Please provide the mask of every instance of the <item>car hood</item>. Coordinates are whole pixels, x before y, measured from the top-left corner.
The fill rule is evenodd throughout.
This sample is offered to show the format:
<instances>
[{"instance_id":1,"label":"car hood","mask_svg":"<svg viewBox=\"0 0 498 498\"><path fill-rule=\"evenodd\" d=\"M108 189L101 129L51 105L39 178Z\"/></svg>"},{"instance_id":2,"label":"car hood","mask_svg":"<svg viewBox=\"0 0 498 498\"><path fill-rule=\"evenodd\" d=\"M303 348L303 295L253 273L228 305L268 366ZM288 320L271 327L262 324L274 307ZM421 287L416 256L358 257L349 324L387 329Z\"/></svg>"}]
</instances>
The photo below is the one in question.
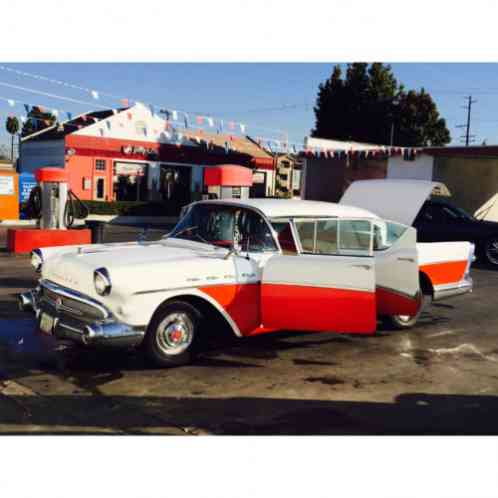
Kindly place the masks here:
<instances>
[{"instance_id":1,"label":"car hood","mask_svg":"<svg viewBox=\"0 0 498 498\"><path fill-rule=\"evenodd\" d=\"M227 250L204 244L186 241L181 242L169 240L143 244L115 244L86 246L79 249L75 247L51 254L45 251L42 278L101 300L94 288L94 271L99 268L105 268L109 271L114 293L125 295L158 288L171 288L185 286L188 278L201 278L208 274L223 274L226 265L233 264L232 259L224 260Z\"/></svg>"},{"instance_id":2,"label":"car hood","mask_svg":"<svg viewBox=\"0 0 498 498\"><path fill-rule=\"evenodd\" d=\"M408 226L412 225L423 204L429 197L434 189L449 193L445 185L439 182L416 180L360 180L352 183L344 193L339 203L356 206L372 211L384 219L398 222Z\"/></svg>"}]
</instances>

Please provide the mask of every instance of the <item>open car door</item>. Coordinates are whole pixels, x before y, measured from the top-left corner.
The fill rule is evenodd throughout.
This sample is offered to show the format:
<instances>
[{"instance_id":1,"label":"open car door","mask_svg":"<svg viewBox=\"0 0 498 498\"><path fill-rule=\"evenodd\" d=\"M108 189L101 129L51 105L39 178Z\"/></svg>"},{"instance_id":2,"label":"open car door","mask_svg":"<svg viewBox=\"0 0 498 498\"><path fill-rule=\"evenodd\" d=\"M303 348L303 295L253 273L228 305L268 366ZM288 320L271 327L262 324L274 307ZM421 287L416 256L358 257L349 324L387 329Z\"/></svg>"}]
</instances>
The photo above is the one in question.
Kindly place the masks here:
<instances>
[{"instance_id":1,"label":"open car door","mask_svg":"<svg viewBox=\"0 0 498 498\"><path fill-rule=\"evenodd\" d=\"M329 218L293 220L292 227L299 250L298 255L280 255L272 257L266 264L263 271L261 290L261 309L263 326L276 329L318 331L330 331L350 333L372 333L376 330L375 265L373 254L373 227L370 220L350 220Z\"/></svg>"},{"instance_id":2,"label":"open car door","mask_svg":"<svg viewBox=\"0 0 498 498\"><path fill-rule=\"evenodd\" d=\"M416 241L416 229L400 224L377 219L374 223L374 247L376 274L377 315L404 315L415 316L421 304L418 256Z\"/></svg>"}]
</instances>

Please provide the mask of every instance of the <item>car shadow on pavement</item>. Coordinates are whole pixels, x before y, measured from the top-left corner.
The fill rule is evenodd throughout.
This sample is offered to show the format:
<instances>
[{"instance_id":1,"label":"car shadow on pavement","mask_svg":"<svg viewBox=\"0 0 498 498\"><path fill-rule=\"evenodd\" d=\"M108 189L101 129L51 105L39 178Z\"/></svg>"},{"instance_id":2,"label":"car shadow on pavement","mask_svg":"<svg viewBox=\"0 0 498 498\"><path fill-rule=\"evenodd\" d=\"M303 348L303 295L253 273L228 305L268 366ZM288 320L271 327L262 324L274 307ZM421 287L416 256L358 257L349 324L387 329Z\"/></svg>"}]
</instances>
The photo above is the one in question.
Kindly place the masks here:
<instances>
[{"instance_id":1,"label":"car shadow on pavement","mask_svg":"<svg viewBox=\"0 0 498 498\"><path fill-rule=\"evenodd\" d=\"M398 395L392 403L351 401L334 401L307 399L285 399L254 397L221 397L115 396L64 395L38 396L9 396L3 404L5 408L0 411L0 433L22 433L36 426L35 433L52 434L91 434L105 431L126 434L194 433L244 435L498 435L496 420L498 396L439 395L414 393Z\"/></svg>"}]
</instances>

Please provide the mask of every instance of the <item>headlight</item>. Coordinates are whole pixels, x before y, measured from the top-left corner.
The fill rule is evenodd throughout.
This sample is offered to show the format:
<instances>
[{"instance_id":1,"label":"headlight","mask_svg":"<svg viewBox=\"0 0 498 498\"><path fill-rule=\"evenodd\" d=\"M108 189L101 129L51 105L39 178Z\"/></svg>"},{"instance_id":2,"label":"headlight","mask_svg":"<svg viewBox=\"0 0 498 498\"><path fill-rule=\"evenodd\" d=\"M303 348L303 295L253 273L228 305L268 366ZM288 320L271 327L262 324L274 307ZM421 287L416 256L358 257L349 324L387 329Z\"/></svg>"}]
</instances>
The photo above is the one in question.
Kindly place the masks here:
<instances>
[{"instance_id":1,"label":"headlight","mask_svg":"<svg viewBox=\"0 0 498 498\"><path fill-rule=\"evenodd\" d=\"M36 270L34 271L41 272L42 267L43 263L43 258L40 249L36 249L31 252L31 264L35 269Z\"/></svg>"},{"instance_id":2,"label":"headlight","mask_svg":"<svg viewBox=\"0 0 498 498\"><path fill-rule=\"evenodd\" d=\"M101 268L94 271L94 283L97 294L104 296L110 294L112 287L110 277L108 272L106 268Z\"/></svg>"}]
</instances>

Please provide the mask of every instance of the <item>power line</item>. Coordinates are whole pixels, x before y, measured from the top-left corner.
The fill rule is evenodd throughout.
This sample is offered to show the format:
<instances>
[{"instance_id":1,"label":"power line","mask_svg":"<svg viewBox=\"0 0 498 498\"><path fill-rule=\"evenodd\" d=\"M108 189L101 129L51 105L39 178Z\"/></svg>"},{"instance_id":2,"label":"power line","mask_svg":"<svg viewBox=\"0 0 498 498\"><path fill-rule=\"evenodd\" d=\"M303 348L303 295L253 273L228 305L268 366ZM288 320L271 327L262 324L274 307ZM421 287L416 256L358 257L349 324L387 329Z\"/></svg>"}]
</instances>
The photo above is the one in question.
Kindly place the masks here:
<instances>
[{"instance_id":1,"label":"power line","mask_svg":"<svg viewBox=\"0 0 498 498\"><path fill-rule=\"evenodd\" d=\"M458 128L465 128L465 135L461 137L462 140L465 139L465 146L469 146L470 143L475 141L475 135L470 134L471 114L472 104L477 103L477 100L473 100L470 94L467 98L467 105L462 107L467 110L467 120L466 124L455 126Z\"/></svg>"}]
</instances>

